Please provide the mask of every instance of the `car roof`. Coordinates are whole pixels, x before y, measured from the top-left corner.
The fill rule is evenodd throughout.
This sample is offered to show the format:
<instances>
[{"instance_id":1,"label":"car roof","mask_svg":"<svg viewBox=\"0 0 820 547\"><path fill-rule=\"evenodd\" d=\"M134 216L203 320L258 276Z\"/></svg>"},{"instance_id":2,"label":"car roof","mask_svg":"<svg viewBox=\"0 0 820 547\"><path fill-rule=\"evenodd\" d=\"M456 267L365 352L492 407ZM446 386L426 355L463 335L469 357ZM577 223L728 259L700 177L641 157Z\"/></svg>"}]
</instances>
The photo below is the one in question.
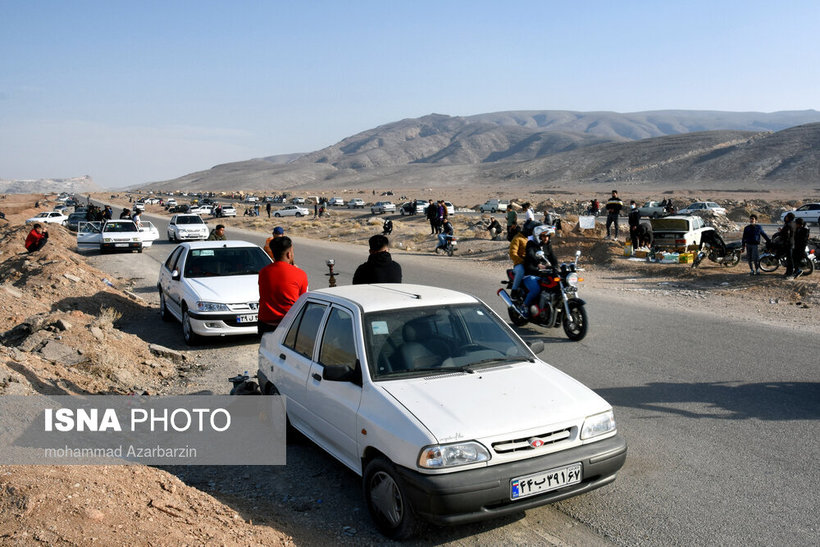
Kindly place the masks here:
<instances>
[{"instance_id":1,"label":"car roof","mask_svg":"<svg viewBox=\"0 0 820 547\"><path fill-rule=\"evenodd\" d=\"M242 240L213 240L209 241L194 241L182 243L179 245L183 245L192 249L203 249L219 247L225 248L248 247L258 247L258 245Z\"/></svg>"},{"instance_id":2,"label":"car roof","mask_svg":"<svg viewBox=\"0 0 820 547\"><path fill-rule=\"evenodd\" d=\"M379 311L420 307L460 304L473 304L479 302L476 298L468 294L438 287L412 284L359 284L326 288L310 291L309 295L315 295L331 301L352 304L358 307L365 313Z\"/></svg>"}]
</instances>

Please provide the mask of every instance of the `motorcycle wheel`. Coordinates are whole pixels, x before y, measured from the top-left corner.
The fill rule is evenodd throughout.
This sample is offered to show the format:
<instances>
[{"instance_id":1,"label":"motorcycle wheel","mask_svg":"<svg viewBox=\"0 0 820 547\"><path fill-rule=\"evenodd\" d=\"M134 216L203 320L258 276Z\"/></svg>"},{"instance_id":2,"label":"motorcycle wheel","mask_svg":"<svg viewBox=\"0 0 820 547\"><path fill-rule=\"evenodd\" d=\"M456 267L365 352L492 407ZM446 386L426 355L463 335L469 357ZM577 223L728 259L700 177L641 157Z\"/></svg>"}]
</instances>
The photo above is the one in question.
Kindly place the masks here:
<instances>
[{"instance_id":1,"label":"motorcycle wheel","mask_svg":"<svg viewBox=\"0 0 820 547\"><path fill-rule=\"evenodd\" d=\"M731 255L724 260L723 264L727 267L733 267L737 265L740 261L741 256L739 251L734 251Z\"/></svg>"},{"instance_id":2,"label":"motorcycle wheel","mask_svg":"<svg viewBox=\"0 0 820 547\"><path fill-rule=\"evenodd\" d=\"M571 315L563 317L563 329L570 340L579 341L585 337L588 329L588 321L584 306L578 302L569 302L568 306Z\"/></svg>"},{"instance_id":3,"label":"motorcycle wheel","mask_svg":"<svg viewBox=\"0 0 820 547\"><path fill-rule=\"evenodd\" d=\"M448 245L447 249L447 255L451 257L452 257L454 252L454 248L452 245Z\"/></svg>"},{"instance_id":4,"label":"motorcycle wheel","mask_svg":"<svg viewBox=\"0 0 820 547\"><path fill-rule=\"evenodd\" d=\"M693 268L697 268L702 261L705 256L705 252L698 252L694 258L694 259L691 266Z\"/></svg>"},{"instance_id":5,"label":"motorcycle wheel","mask_svg":"<svg viewBox=\"0 0 820 547\"><path fill-rule=\"evenodd\" d=\"M780 264L778 259L774 256L770 254L766 254L760 257L760 269L765 272L769 273L777 270Z\"/></svg>"},{"instance_id":6,"label":"motorcycle wheel","mask_svg":"<svg viewBox=\"0 0 820 547\"><path fill-rule=\"evenodd\" d=\"M516 326L520 327L528 323L528 319L521 316L516 310L511 307L508 307L508 315L512 323Z\"/></svg>"},{"instance_id":7,"label":"motorcycle wheel","mask_svg":"<svg viewBox=\"0 0 820 547\"><path fill-rule=\"evenodd\" d=\"M806 259L801 260L799 267L802 271L801 277L811 275L815 269L815 265L813 261L808 258L804 258Z\"/></svg>"}]
</instances>

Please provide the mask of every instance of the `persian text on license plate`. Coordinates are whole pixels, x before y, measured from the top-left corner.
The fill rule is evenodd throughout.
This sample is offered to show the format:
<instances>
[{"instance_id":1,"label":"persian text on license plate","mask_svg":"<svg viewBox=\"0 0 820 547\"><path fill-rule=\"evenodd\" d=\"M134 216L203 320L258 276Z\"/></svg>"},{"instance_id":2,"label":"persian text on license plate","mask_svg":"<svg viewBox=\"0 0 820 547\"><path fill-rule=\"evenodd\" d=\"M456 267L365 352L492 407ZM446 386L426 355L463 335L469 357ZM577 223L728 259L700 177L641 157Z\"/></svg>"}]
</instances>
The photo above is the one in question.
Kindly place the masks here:
<instances>
[{"instance_id":1,"label":"persian text on license plate","mask_svg":"<svg viewBox=\"0 0 820 547\"><path fill-rule=\"evenodd\" d=\"M553 469L521 477L515 478L511 480L511 499L518 499L535 495L566 486L581 482L582 478L582 467L581 463L575 463L567 466Z\"/></svg>"},{"instance_id":2,"label":"persian text on license plate","mask_svg":"<svg viewBox=\"0 0 820 547\"><path fill-rule=\"evenodd\" d=\"M257 322L258 318L258 314L247 314L243 315L238 315L237 318L237 323L244 323Z\"/></svg>"},{"instance_id":3,"label":"persian text on license plate","mask_svg":"<svg viewBox=\"0 0 820 547\"><path fill-rule=\"evenodd\" d=\"M126 247L129 245L126 243L115 243L114 246L117 247Z\"/></svg>"}]
</instances>

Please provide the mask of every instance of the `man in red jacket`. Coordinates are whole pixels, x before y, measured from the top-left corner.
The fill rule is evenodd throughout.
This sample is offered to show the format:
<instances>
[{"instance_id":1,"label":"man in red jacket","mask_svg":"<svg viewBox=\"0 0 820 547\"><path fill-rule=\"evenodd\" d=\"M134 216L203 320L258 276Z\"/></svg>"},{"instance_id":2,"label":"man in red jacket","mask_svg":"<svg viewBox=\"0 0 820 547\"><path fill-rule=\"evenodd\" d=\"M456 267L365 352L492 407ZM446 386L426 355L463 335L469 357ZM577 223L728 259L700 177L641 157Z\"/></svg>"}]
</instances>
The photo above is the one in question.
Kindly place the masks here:
<instances>
[{"instance_id":1,"label":"man in red jacket","mask_svg":"<svg viewBox=\"0 0 820 547\"><path fill-rule=\"evenodd\" d=\"M306 273L294 265L294 253L291 239L285 235L272 240L271 246L274 262L266 266L260 270L258 279L259 291L258 328L259 335L272 331L277 327L286 313L299 297L308 290L308 281Z\"/></svg>"},{"instance_id":2,"label":"man in red jacket","mask_svg":"<svg viewBox=\"0 0 820 547\"><path fill-rule=\"evenodd\" d=\"M28 235L25 242L25 247L29 253L39 250L44 246L48 239L48 233L41 224L35 223L32 230Z\"/></svg>"}]
</instances>

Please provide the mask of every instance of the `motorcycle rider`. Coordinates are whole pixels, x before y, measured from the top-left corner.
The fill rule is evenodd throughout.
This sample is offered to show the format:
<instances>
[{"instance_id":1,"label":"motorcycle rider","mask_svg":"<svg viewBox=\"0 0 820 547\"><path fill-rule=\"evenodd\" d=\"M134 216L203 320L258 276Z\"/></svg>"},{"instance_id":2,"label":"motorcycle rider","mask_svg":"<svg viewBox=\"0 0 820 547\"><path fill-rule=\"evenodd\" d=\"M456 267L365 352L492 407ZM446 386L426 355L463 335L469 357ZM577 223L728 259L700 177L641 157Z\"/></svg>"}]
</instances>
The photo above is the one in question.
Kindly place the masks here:
<instances>
[{"instance_id":1,"label":"motorcycle rider","mask_svg":"<svg viewBox=\"0 0 820 547\"><path fill-rule=\"evenodd\" d=\"M559 266L551 245L551 236L556 232L552 226L540 225L533 228L533 235L527 240L524 262L524 270L525 276L523 280L527 293L521 312L524 317L529 317L529 308L536 300L540 293L540 280L539 273L547 267L545 260L555 269Z\"/></svg>"},{"instance_id":2,"label":"motorcycle rider","mask_svg":"<svg viewBox=\"0 0 820 547\"><path fill-rule=\"evenodd\" d=\"M809 235L809 230L805 225L804 219L799 218L795 220L795 230L793 256L794 268L794 278L796 278L803 274L803 271L800 267L805 259L807 258L805 250L808 243Z\"/></svg>"},{"instance_id":3,"label":"motorcycle rider","mask_svg":"<svg viewBox=\"0 0 820 547\"><path fill-rule=\"evenodd\" d=\"M526 254L526 247L528 240L523 234L519 226L514 224L510 228L510 232L512 236L508 252L509 256L513 263L514 278L511 289L511 296L517 299L520 295L520 286L523 280L524 274L524 261Z\"/></svg>"},{"instance_id":4,"label":"motorcycle rider","mask_svg":"<svg viewBox=\"0 0 820 547\"><path fill-rule=\"evenodd\" d=\"M438 244L435 250L437 253L439 249L445 250L449 238L451 238L454 234L454 230L452 225L449 220L445 218L441 226L442 232L438 234Z\"/></svg>"}]
</instances>

